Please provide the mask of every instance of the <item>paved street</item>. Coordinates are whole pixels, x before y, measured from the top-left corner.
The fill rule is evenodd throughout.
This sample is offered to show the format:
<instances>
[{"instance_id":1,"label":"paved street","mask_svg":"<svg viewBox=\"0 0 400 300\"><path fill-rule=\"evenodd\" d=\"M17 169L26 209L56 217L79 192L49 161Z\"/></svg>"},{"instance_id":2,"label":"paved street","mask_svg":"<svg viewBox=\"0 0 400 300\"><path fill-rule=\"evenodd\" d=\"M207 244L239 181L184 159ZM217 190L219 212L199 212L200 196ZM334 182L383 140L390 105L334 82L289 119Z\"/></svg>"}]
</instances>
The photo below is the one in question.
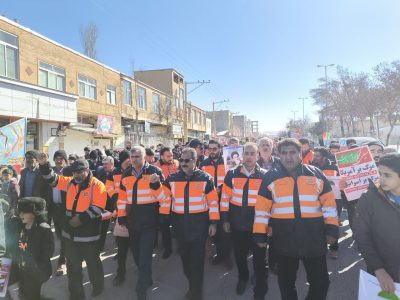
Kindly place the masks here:
<instances>
[{"instance_id":1,"label":"paved street","mask_svg":"<svg viewBox=\"0 0 400 300\"><path fill-rule=\"evenodd\" d=\"M328 300L352 300L357 299L358 281L358 274L360 267L364 269L364 262L356 252L355 246L346 220L341 228L340 256L338 260L327 259L331 282ZM154 257L153 272L154 284L148 298L152 300L182 300L187 290L187 282L182 272L180 259L176 251L167 261L161 258L162 251L157 250ZM114 239L110 232L107 241L106 249L111 249L101 255L105 271L105 292L100 296L92 299L100 300L113 299L123 300L128 299L136 299L134 288L136 280L136 268L133 263L133 259L129 255L127 279L123 286L117 288L112 285L112 280L115 275L116 263L113 257L116 252ZM204 299L220 300L231 299L252 299L252 292L249 286L245 295L238 297L235 293L235 287L237 275L235 268L228 270L222 266L213 266L207 262L205 268ZM68 299L67 278L65 274L61 277L53 277L42 287L42 295L48 297L59 300ZM280 299L277 278L273 273L269 275L269 290L266 299ZM298 274L298 286L299 299L304 299L307 292L307 286L304 269L301 267ZM86 295L90 296L91 288L85 268L84 274L85 288ZM57 257L53 257L53 271L56 267Z\"/></svg>"}]
</instances>

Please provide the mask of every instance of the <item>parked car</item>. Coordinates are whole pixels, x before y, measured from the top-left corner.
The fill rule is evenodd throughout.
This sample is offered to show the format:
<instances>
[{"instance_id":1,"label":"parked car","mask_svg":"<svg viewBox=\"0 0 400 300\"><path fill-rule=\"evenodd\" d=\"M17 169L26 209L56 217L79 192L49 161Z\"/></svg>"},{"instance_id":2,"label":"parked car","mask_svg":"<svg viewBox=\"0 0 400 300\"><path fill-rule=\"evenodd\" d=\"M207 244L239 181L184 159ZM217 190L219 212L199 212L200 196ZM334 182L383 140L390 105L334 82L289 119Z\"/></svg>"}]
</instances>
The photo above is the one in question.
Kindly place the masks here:
<instances>
[{"instance_id":1,"label":"parked car","mask_svg":"<svg viewBox=\"0 0 400 300\"><path fill-rule=\"evenodd\" d=\"M367 144L371 142L376 142L380 143L383 147L385 147L384 145L379 139L371 137L345 137L339 139L340 149L342 151L347 149L346 141L349 139L353 139L355 140L357 145L360 146Z\"/></svg>"}]
</instances>

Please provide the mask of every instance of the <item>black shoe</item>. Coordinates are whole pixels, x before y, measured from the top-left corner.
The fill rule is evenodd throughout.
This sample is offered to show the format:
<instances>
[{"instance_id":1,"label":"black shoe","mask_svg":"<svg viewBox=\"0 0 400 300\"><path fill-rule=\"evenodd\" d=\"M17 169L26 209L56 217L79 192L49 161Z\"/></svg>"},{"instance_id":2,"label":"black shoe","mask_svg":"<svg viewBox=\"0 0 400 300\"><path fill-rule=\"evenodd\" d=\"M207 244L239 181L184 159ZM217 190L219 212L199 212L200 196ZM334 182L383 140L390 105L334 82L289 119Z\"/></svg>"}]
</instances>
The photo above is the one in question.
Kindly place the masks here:
<instances>
[{"instance_id":1,"label":"black shoe","mask_svg":"<svg viewBox=\"0 0 400 300\"><path fill-rule=\"evenodd\" d=\"M245 281L239 280L236 286L236 293L239 295L245 294L244 293L246 289L247 282Z\"/></svg>"},{"instance_id":2,"label":"black shoe","mask_svg":"<svg viewBox=\"0 0 400 300\"><path fill-rule=\"evenodd\" d=\"M103 292L104 288L103 286L99 287L95 287L93 288L91 296L94 297L98 296Z\"/></svg>"},{"instance_id":3,"label":"black shoe","mask_svg":"<svg viewBox=\"0 0 400 300\"><path fill-rule=\"evenodd\" d=\"M212 265L217 265L223 262L223 258L221 258L221 257L217 255L213 257L212 262L211 260Z\"/></svg>"},{"instance_id":4,"label":"black shoe","mask_svg":"<svg viewBox=\"0 0 400 300\"><path fill-rule=\"evenodd\" d=\"M118 286L122 285L125 280L125 277L121 276L119 276L117 275L113 280L113 284L114 286Z\"/></svg>"},{"instance_id":5,"label":"black shoe","mask_svg":"<svg viewBox=\"0 0 400 300\"><path fill-rule=\"evenodd\" d=\"M163 259L167 259L171 256L172 252L172 250L170 249L166 250L164 250L162 257Z\"/></svg>"}]
</instances>

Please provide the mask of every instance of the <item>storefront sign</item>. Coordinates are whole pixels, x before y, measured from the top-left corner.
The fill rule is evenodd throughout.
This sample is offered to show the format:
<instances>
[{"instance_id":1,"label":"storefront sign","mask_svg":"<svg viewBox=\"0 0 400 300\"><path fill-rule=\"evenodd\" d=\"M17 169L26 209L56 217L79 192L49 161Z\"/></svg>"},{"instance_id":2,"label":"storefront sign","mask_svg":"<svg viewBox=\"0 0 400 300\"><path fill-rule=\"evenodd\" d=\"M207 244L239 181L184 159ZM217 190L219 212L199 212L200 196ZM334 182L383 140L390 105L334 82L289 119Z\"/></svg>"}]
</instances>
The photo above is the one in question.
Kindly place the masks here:
<instances>
[{"instance_id":1,"label":"storefront sign","mask_svg":"<svg viewBox=\"0 0 400 300\"><path fill-rule=\"evenodd\" d=\"M96 133L99 134L111 134L113 129L113 125L114 121L112 116L100 115L99 115L97 119L97 126Z\"/></svg>"}]
</instances>

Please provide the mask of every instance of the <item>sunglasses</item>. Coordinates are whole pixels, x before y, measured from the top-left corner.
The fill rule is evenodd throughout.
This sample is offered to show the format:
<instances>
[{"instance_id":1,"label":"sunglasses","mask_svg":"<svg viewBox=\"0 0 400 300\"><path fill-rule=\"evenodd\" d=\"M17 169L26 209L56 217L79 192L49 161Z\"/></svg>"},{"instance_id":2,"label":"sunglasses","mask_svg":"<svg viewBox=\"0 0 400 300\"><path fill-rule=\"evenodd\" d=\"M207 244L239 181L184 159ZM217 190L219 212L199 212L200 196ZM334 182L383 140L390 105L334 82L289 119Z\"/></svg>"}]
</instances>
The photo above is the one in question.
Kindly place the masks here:
<instances>
[{"instance_id":1,"label":"sunglasses","mask_svg":"<svg viewBox=\"0 0 400 300\"><path fill-rule=\"evenodd\" d=\"M187 163L188 163L194 160L195 159L184 159L180 158L179 161L180 163L184 163L182 162Z\"/></svg>"}]
</instances>

